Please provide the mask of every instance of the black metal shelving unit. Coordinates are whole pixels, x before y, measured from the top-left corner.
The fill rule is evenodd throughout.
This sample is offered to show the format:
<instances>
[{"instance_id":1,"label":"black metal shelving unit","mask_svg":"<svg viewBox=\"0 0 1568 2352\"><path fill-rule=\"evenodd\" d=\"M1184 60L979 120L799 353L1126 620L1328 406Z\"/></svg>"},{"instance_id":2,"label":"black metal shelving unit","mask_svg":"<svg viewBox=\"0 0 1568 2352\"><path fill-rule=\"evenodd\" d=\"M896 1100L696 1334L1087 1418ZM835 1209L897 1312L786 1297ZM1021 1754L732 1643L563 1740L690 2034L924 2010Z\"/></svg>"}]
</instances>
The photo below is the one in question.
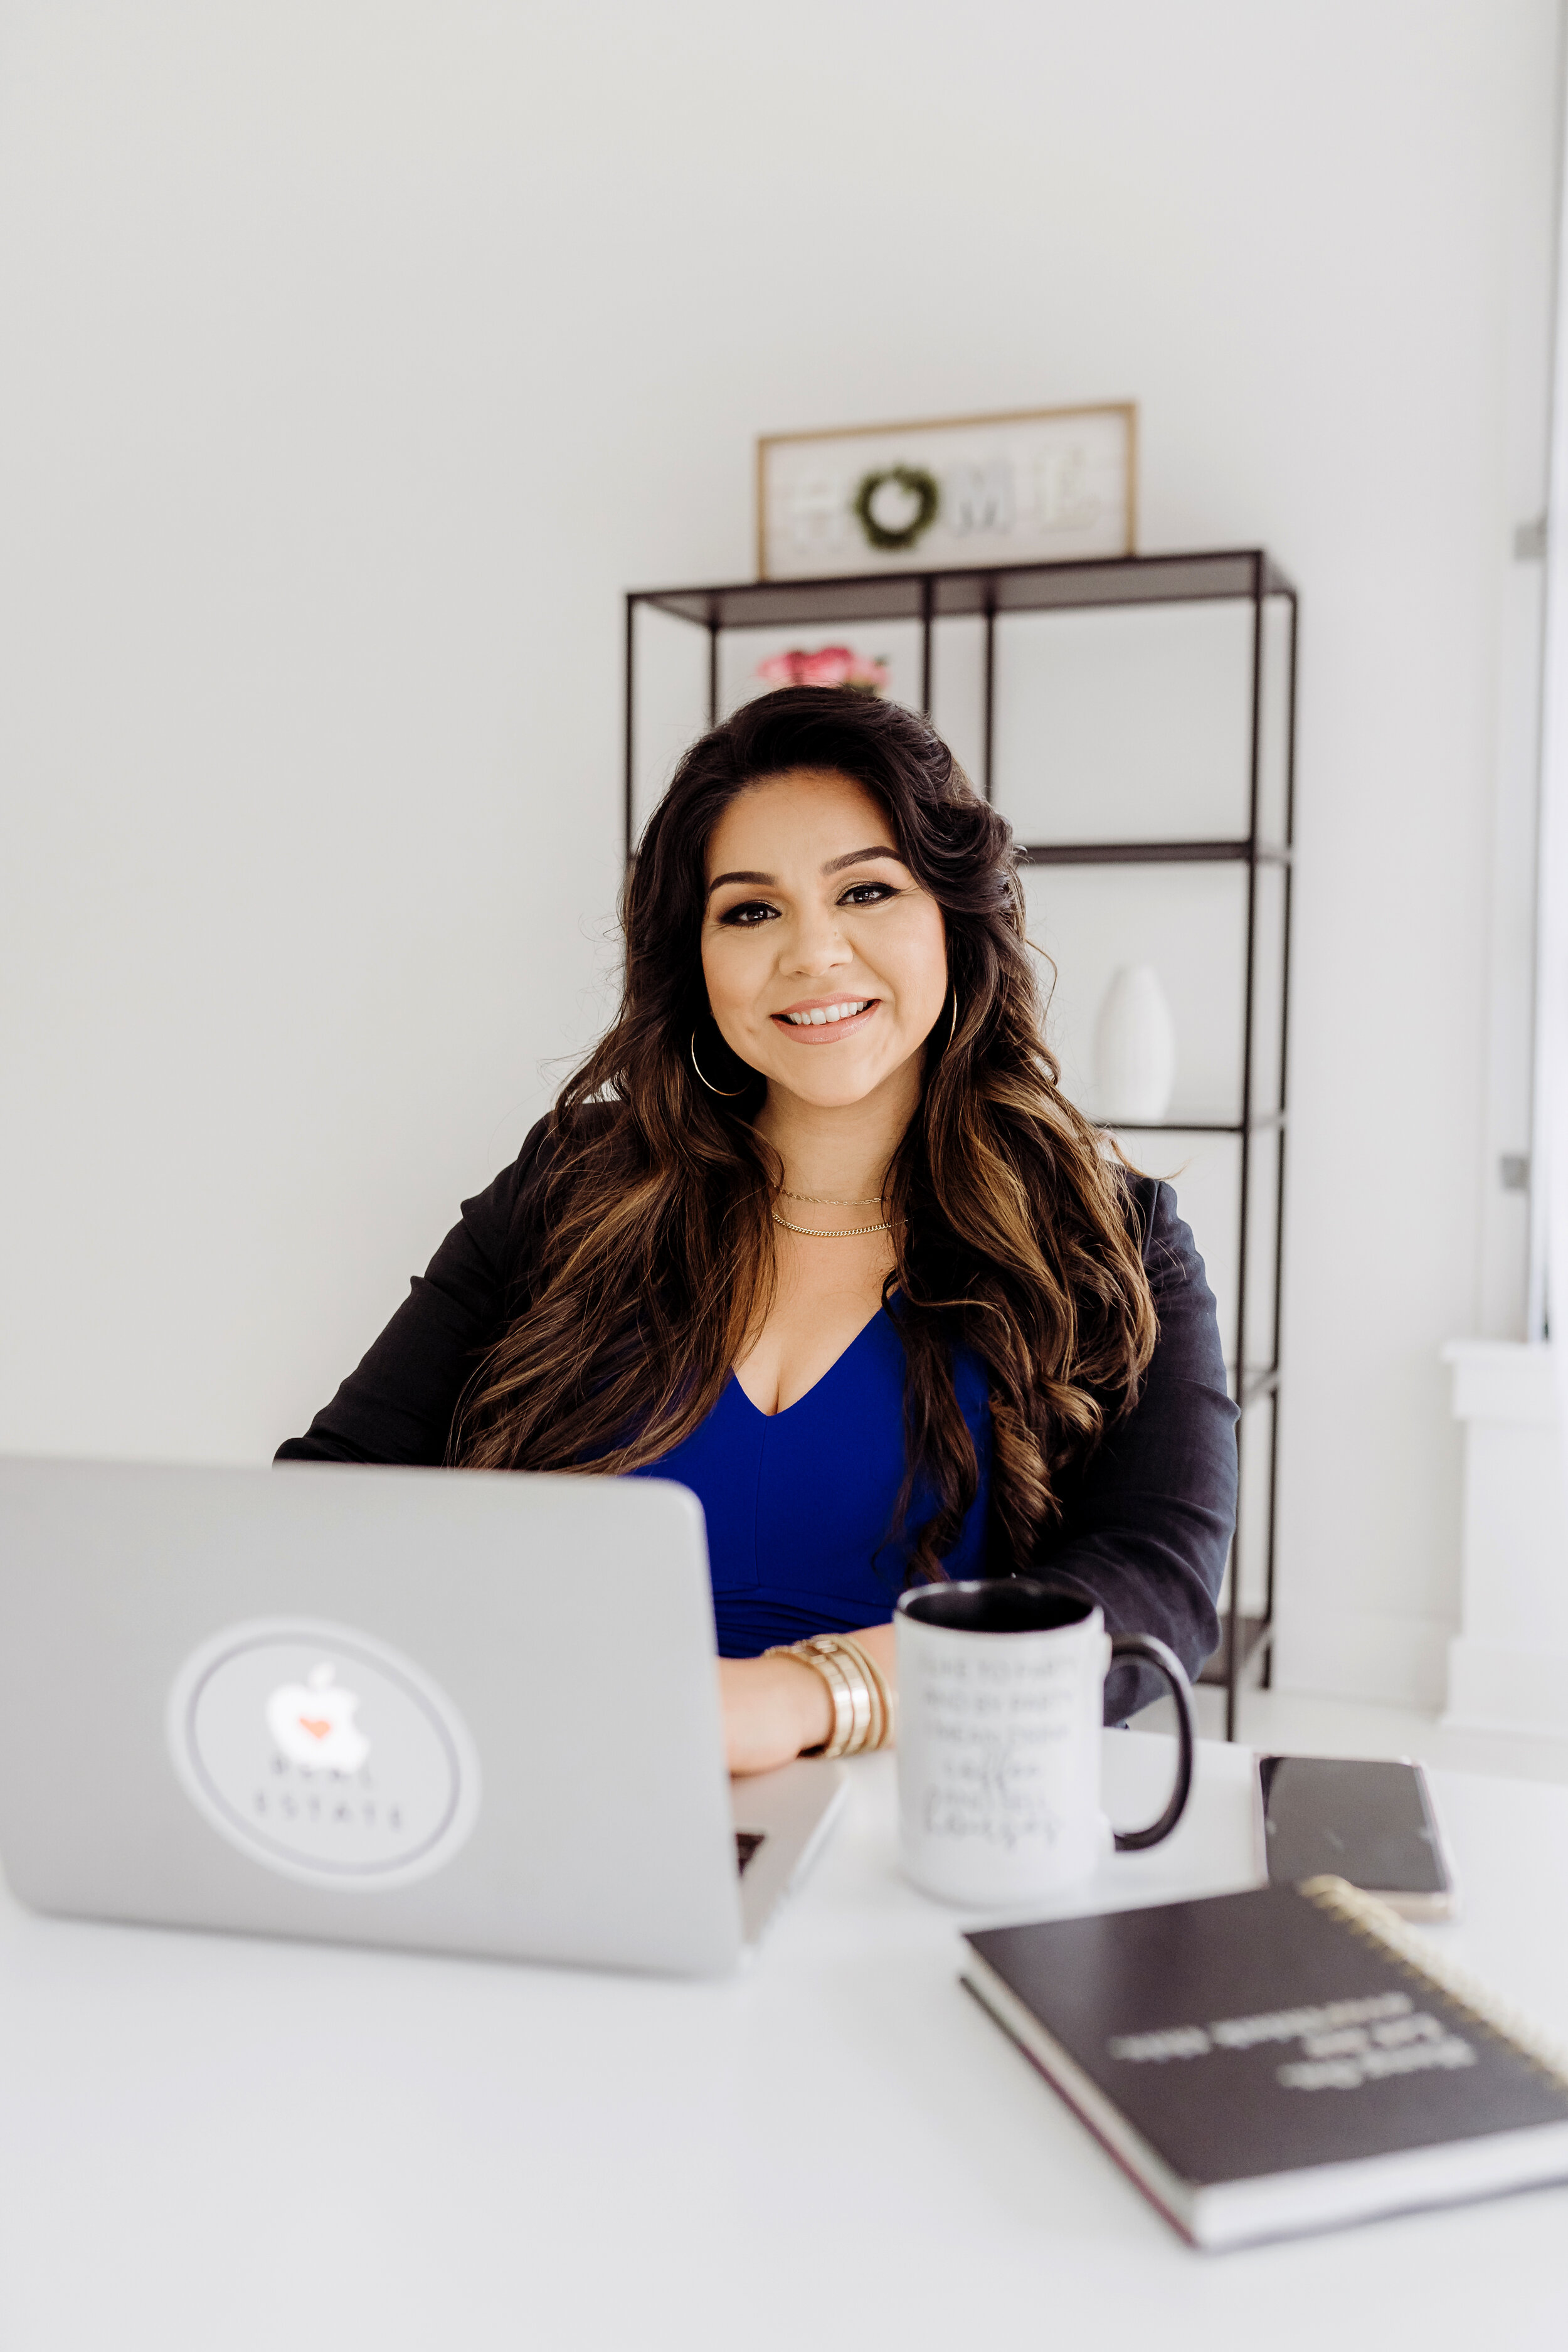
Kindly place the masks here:
<instances>
[{"instance_id":1,"label":"black metal shelving unit","mask_svg":"<svg viewBox=\"0 0 1568 2352\"><path fill-rule=\"evenodd\" d=\"M1238 1696L1248 1675L1269 1681L1275 1596L1282 1255L1284 1224L1298 619L1298 591L1264 550L1245 549L1062 563L632 592L626 600L625 824L627 857L635 848L639 613L648 608L707 632L707 723L720 719L721 641L725 630L822 629L870 622L913 621L920 629L920 709L931 713L934 634L943 620L977 616L982 624L978 783L989 800L995 785L996 623L1010 614L1230 600L1251 605L1251 698L1246 829L1221 839L1036 840L1018 848L1026 866L1241 866L1247 868L1241 1060L1237 1117L1117 1123L1115 1133L1233 1136L1239 1145L1234 1337L1228 1373L1238 1406L1242 1504L1228 1573L1222 1645L1203 1678L1226 1688L1226 1738L1236 1736ZM1265 793L1264 718L1266 667L1282 663L1279 774ZM1258 1153L1266 1139L1277 1138L1267 1264L1259 1256ZM1262 895L1269 873L1279 876L1270 974L1259 969L1265 950ZM1259 1533L1262 1591L1249 1608L1244 1580L1249 1525ZM1284 614L1284 633L1265 631L1270 611ZM1262 1480L1262 1507L1249 1519L1249 1500Z\"/></svg>"}]
</instances>

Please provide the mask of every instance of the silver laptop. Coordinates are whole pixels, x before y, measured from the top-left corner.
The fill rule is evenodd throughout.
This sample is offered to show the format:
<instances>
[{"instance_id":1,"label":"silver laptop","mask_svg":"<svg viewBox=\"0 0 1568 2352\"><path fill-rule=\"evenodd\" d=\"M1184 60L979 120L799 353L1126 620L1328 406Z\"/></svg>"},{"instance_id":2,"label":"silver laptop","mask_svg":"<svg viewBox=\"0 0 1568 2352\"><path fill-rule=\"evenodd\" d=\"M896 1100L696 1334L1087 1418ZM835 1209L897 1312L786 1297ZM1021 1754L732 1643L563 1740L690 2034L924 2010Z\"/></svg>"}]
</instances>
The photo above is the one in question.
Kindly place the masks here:
<instances>
[{"instance_id":1,"label":"silver laptop","mask_svg":"<svg viewBox=\"0 0 1568 2352\"><path fill-rule=\"evenodd\" d=\"M700 1974L728 1970L820 1845L844 1794L841 1769L811 1759L732 1784L724 1770L703 1517L688 1490L659 1481L297 1465L258 1470L0 1461L0 1862L16 1896L50 1914Z\"/></svg>"}]
</instances>

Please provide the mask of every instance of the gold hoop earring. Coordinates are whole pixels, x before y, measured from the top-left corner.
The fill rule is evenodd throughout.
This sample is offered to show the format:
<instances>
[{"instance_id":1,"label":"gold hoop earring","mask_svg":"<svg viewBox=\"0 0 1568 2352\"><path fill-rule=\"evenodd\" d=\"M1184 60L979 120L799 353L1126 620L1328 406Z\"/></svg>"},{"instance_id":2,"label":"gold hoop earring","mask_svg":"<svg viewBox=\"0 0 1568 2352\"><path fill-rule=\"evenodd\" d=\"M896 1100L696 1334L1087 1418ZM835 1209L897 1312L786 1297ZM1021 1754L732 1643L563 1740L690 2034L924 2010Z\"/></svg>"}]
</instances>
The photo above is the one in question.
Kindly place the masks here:
<instances>
[{"instance_id":1,"label":"gold hoop earring","mask_svg":"<svg viewBox=\"0 0 1568 2352\"><path fill-rule=\"evenodd\" d=\"M695 1050L695 1031L692 1031L689 1042L689 1057L695 1073L704 1088L720 1099L735 1099L747 1091L746 1086L732 1091L721 1090L707 1080L697 1061Z\"/></svg>"},{"instance_id":2,"label":"gold hoop earring","mask_svg":"<svg viewBox=\"0 0 1568 2352\"><path fill-rule=\"evenodd\" d=\"M949 1037L944 1051L952 1045L955 1033L958 1010L958 1003L955 985L952 991L952 1010L950 1021Z\"/></svg>"}]
</instances>

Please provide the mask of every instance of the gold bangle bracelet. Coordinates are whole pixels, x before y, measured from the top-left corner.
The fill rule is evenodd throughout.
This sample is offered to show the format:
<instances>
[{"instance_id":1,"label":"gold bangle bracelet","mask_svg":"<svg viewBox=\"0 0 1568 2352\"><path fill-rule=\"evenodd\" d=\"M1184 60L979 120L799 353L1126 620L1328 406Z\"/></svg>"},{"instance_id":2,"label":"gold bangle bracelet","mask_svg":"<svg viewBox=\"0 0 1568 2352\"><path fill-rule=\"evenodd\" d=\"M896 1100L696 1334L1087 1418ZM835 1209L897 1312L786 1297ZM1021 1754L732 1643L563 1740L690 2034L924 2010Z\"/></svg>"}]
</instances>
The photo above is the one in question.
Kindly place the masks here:
<instances>
[{"instance_id":1,"label":"gold bangle bracelet","mask_svg":"<svg viewBox=\"0 0 1568 2352\"><path fill-rule=\"evenodd\" d=\"M852 1718L848 1738L832 1753L853 1756L877 1744L879 1699L862 1654L848 1638L830 1634L811 1637L795 1647L815 1661L827 1664L843 1677L850 1694Z\"/></svg>"},{"instance_id":2,"label":"gold bangle bracelet","mask_svg":"<svg viewBox=\"0 0 1568 2352\"><path fill-rule=\"evenodd\" d=\"M866 1696L866 1718L864 1738L858 1741L856 1752L874 1749L880 1746L883 1728L883 1713L879 1693L864 1654L849 1636L822 1637L832 1642L835 1653L864 1688Z\"/></svg>"},{"instance_id":3,"label":"gold bangle bracelet","mask_svg":"<svg viewBox=\"0 0 1568 2352\"><path fill-rule=\"evenodd\" d=\"M885 1748L895 1744L897 1719L896 1695L869 1651L852 1640L852 1645L873 1686L879 1705L880 1727L869 1744L874 1748Z\"/></svg>"},{"instance_id":4,"label":"gold bangle bracelet","mask_svg":"<svg viewBox=\"0 0 1568 2352\"><path fill-rule=\"evenodd\" d=\"M854 1710L854 1726L851 1743L846 1753L860 1753L871 1744L876 1707L874 1692L856 1654L836 1643L833 1653L834 1660L847 1675L850 1683Z\"/></svg>"},{"instance_id":5,"label":"gold bangle bracelet","mask_svg":"<svg viewBox=\"0 0 1568 2352\"><path fill-rule=\"evenodd\" d=\"M813 1654L805 1643L771 1646L763 1655L790 1657L812 1670L827 1689L833 1706L833 1727L826 1741L803 1752L807 1755L836 1759L845 1753L852 1728L854 1713L848 1678L836 1669L835 1663Z\"/></svg>"},{"instance_id":6,"label":"gold bangle bracelet","mask_svg":"<svg viewBox=\"0 0 1568 2352\"><path fill-rule=\"evenodd\" d=\"M830 1760L858 1753L863 1745L868 1717L868 1697L860 1678L837 1651L802 1645L810 1663L828 1678L832 1687L843 1696L843 1712L837 1717L835 1739L822 1751Z\"/></svg>"},{"instance_id":7,"label":"gold bangle bracelet","mask_svg":"<svg viewBox=\"0 0 1568 2352\"><path fill-rule=\"evenodd\" d=\"M849 1650L868 1681L872 1699L872 1719L867 1744L868 1749L876 1750L891 1744L893 1734L893 1716L891 1696L882 1674L868 1652L851 1637L839 1637L844 1647Z\"/></svg>"},{"instance_id":8,"label":"gold bangle bracelet","mask_svg":"<svg viewBox=\"0 0 1568 2352\"><path fill-rule=\"evenodd\" d=\"M849 1653L867 1680L873 1700L871 1726L866 1745L868 1749L878 1749L891 1745L895 1738L896 1717L894 1696L881 1671L869 1653L851 1635L830 1637L841 1650Z\"/></svg>"},{"instance_id":9,"label":"gold bangle bracelet","mask_svg":"<svg viewBox=\"0 0 1568 2352\"><path fill-rule=\"evenodd\" d=\"M813 1669L826 1685L833 1702L834 1722L829 1739L807 1752L831 1760L889 1746L894 1737L895 1715L893 1696L882 1674L868 1653L849 1635L823 1634L768 1649L763 1655L791 1656Z\"/></svg>"}]
</instances>

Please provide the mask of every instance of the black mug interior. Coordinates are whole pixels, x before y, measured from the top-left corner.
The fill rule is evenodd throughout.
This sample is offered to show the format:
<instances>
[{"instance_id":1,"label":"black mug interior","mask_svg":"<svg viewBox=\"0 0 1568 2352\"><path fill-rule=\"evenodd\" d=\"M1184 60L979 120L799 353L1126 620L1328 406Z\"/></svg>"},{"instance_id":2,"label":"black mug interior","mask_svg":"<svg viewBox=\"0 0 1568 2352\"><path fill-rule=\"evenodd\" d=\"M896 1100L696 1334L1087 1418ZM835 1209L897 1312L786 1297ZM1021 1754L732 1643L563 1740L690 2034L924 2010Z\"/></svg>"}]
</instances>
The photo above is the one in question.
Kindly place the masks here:
<instances>
[{"instance_id":1,"label":"black mug interior","mask_svg":"<svg viewBox=\"0 0 1568 2352\"><path fill-rule=\"evenodd\" d=\"M992 1580L925 1585L903 1595L899 1601L900 1612L921 1622L965 1632L1009 1633L1059 1630L1087 1622L1093 1605L1080 1598L1026 1579L1001 1577Z\"/></svg>"}]
</instances>

